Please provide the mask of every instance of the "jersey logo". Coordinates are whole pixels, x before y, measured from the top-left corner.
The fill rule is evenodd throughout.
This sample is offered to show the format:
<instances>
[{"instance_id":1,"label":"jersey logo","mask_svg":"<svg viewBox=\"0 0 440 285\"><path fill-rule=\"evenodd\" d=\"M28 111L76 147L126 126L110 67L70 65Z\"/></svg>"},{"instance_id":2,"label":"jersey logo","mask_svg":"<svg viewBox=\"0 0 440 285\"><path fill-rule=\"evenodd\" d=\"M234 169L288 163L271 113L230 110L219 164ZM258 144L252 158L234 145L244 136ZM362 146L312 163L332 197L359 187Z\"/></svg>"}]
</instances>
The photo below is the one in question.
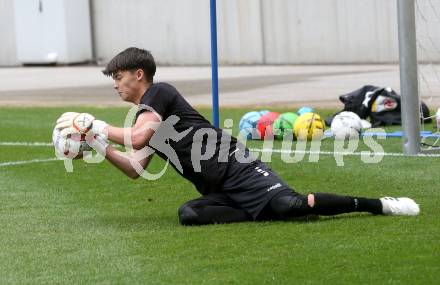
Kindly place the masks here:
<instances>
[{"instance_id":1,"label":"jersey logo","mask_svg":"<svg viewBox=\"0 0 440 285\"><path fill-rule=\"evenodd\" d=\"M282 186L282 184L280 183L278 183L274 185L267 189L267 192L269 192Z\"/></svg>"},{"instance_id":2,"label":"jersey logo","mask_svg":"<svg viewBox=\"0 0 440 285\"><path fill-rule=\"evenodd\" d=\"M180 133L173 126L181 119L175 115L170 115L166 120L162 122L160 126L151 138L149 142L149 145L156 150L164 154L176 168L183 174L183 169L178 156L176 152L173 148L169 143L169 139L176 142L179 141L187 135L193 128L193 126Z\"/></svg>"},{"instance_id":3,"label":"jersey logo","mask_svg":"<svg viewBox=\"0 0 440 285\"><path fill-rule=\"evenodd\" d=\"M255 167L255 170L260 173L264 176L269 176L269 173L267 171L263 170L259 167Z\"/></svg>"}]
</instances>

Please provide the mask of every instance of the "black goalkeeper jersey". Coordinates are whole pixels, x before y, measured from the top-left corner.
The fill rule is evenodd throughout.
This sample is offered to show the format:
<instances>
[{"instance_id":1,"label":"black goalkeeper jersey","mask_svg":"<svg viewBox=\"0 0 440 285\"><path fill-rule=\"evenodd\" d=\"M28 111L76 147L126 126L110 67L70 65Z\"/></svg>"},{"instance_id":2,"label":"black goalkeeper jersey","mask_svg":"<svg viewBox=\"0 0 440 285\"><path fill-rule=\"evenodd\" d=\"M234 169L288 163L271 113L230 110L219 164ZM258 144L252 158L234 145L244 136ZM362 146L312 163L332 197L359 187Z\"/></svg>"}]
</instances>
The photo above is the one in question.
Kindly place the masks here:
<instances>
[{"instance_id":1,"label":"black goalkeeper jersey","mask_svg":"<svg viewBox=\"0 0 440 285\"><path fill-rule=\"evenodd\" d=\"M171 138L164 142L174 150L178 161L151 144L154 136L160 132L161 126L156 132L150 141L150 145L163 160L169 159L171 165L185 178L191 181L201 194L206 194L220 191L224 181L232 155L236 148L244 149L244 145L237 143L236 139L220 129L215 127L189 104L182 96L172 85L165 83L153 83L141 98L140 107L136 117L141 113L151 108L162 117L161 127L168 119L172 119L175 123L173 127L179 134L187 134L176 141ZM209 154L206 159L202 157L208 150ZM193 147L202 149L192 151ZM142 105L147 106L147 109L143 109Z\"/></svg>"}]
</instances>

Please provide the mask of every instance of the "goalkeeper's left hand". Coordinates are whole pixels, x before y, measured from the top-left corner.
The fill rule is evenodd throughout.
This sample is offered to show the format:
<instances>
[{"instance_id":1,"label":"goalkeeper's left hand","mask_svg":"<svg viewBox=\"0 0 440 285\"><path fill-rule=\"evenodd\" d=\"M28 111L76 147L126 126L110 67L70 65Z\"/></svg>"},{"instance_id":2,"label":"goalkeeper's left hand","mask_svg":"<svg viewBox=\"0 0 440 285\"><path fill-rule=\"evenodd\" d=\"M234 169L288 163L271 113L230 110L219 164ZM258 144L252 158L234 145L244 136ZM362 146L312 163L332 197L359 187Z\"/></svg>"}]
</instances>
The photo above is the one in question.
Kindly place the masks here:
<instances>
[{"instance_id":1,"label":"goalkeeper's left hand","mask_svg":"<svg viewBox=\"0 0 440 285\"><path fill-rule=\"evenodd\" d=\"M86 113L66 112L60 116L60 117L57 121L55 128L61 130L61 135L66 136L73 133L97 135L101 137L105 140L107 139L107 132L105 128L109 125L105 122L100 120L96 120L94 116L90 114Z\"/></svg>"}]
</instances>

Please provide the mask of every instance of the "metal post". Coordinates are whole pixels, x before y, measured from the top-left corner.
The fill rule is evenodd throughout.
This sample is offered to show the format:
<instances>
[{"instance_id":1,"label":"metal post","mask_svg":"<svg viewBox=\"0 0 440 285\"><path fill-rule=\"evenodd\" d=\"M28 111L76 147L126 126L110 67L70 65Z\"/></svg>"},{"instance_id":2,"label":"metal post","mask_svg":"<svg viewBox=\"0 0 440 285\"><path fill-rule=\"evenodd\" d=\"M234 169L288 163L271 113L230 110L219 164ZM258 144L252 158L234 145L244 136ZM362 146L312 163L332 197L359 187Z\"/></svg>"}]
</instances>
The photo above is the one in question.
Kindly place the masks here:
<instances>
[{"instance_id":1,"label":"metal post","mask_svg":"<svg viewBox=\"0 0 440 285\"><path fill-rule=\"evenodd\" d=\"M403 150L406 155L415 155L420 152L420 112L418 90L417 59L415 20L415 9L414 0L397 0L398 20L399 54L400 64L400 83L402 100L401 101L401 110L403 130L404 131L403 140Z\"/></svg>"},{"instance_id":2,"label":"metal post","mask_svg":"<svg viewBox=\"0 0 440 285\"><path fill-rule=\"evenodd\" d=\"M216 8L216 0L210 0L210 8L211 30L211 57L212 79L212 110L213 122L214 126L219 127L219 117L218 82L218 69L217 46L217 41Z\"/></svg>"}]
</instances>

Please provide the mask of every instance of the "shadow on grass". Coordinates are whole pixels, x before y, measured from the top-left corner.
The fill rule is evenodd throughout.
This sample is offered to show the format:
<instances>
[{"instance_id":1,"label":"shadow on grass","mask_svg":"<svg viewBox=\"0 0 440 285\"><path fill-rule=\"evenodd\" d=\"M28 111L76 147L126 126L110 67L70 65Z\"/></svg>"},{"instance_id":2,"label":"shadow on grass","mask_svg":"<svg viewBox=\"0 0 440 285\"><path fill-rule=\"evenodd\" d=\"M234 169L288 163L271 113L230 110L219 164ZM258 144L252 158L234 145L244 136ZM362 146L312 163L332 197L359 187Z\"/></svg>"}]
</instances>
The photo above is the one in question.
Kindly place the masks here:
<instances>
[{"instance_id":1,"label":"shadow on grass","mask_svg":"<svg viewBox=\"0 0 440 285\"><path fill-rule=\"evenodd\" d=\"M289 223L306 223L325 222L329 222L338 220L361 219L367 219L379 217L382 217L382 215L374 215L367 213L350 213L346 214L343 214L331 216L308 215L307 216L290 218L286 220L278 219L269 219L257 221L255 222L260 223L268 223L272 222Z\"/></svg>"},{"instance_id":2,"label":"shadow on grass","mask_svg":"<svg viewBox=\"0 0 440 285\"><path fill-rule=\"evenodd\" d=\"M180 228L221 227L225 227L239 225L246 225L258 226L274 224L286 224L290 223L297 224L320 223L328 223L343 220L361 220L382 217L381 215L373 215L366 213L357 213L355 214L345 214L334 216L324 216L310 215L302 217L292 218L287 220L273 219L268 219L251 222L228 223L220 224L213 224L198 226L182 226L179 224L177 216L171 215L148 215L144 216L134 215L112 215L98 216L95 218L87 218L84 222L94 226L118 228L124 230L149 230L166 229L180 227Z\"/></svg>"},{"instance_id":3,"label":"shadow on grass","mask_svg":"<svg viewBox=\"0 0 440 285\"><path fill-rule=\"evenodd\" d=\"M126 231L141 231L146 229L151 230L163 229L173 227L179 226L178 220L176 216L172 216L168 215L165 216L159 215L156 216L152 215L141 216L137 215L119 215L114 214L110 215L98 215L94 217L89 217L83 220L84 223L89 225L92 227L101 227L108 228L106 227L117 228Z\"/></svg>"}]
</instances>

